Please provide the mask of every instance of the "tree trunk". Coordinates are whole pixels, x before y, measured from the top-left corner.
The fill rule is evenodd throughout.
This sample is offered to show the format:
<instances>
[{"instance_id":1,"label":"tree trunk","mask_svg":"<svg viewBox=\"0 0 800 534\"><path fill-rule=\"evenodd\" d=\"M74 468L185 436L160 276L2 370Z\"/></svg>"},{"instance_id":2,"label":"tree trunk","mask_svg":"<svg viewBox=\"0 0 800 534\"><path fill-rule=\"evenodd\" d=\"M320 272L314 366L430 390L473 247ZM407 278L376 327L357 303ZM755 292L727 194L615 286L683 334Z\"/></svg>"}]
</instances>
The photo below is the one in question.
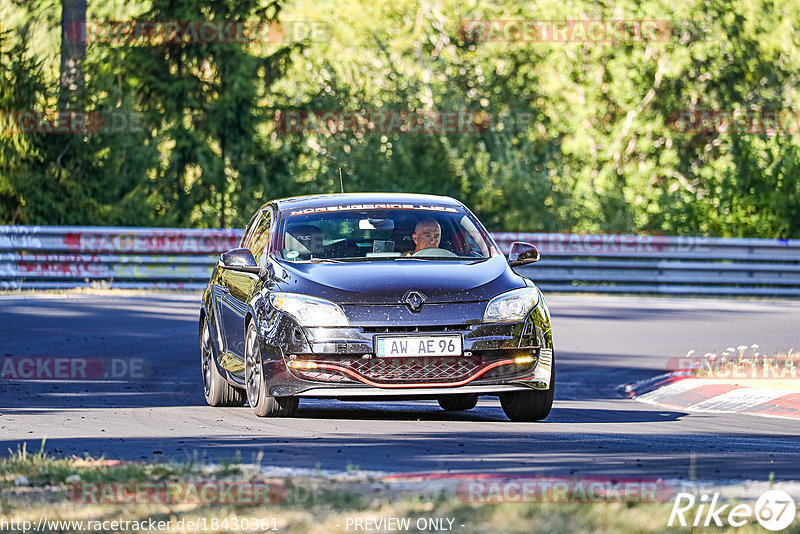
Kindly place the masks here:
<instances>
[{"instance_id":1,"label":"tree trunk","mask_svg":"<svg viewBox=\"0 0 800 534\"><path fill-rule=\"evenodd\" d=\"M85 82L82 68L86 47L86 34L85 30L87 6L86 0L62 0L61 43L60 82L59 109L69 109L72 93L83 88Z\"/></svg>"}]
</instances>

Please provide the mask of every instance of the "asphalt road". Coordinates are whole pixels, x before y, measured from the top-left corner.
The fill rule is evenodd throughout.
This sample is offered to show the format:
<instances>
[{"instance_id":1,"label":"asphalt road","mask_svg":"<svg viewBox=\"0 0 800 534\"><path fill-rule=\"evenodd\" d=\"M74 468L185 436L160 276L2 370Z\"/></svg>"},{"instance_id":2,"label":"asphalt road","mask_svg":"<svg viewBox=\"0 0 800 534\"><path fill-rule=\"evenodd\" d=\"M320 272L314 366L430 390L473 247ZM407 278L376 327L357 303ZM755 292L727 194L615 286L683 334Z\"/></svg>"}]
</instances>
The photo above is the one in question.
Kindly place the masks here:
<instances>
[{"instance_id":1,"label":"asphalt road","mask_svg":"<svg viewBox=\"0 0 800 534\"><path fill-rule=\"evenodd\" d=\"M140 460L161 459L219 461L239 457L245 462L273 466L344 471L350 468L388 472L467 472L689 478L725 480L774 478L800 480L800 421L731 414L694 414L664 409L618 397L618 385L664 372L667 360L694 350L701 355L731 346L758 344L762 353L800 347L800 302L551 296L559 383L554 408L547 422L517 424L507 421L496 398L483 398L476 409L462 414L445 414L434 401L371 403L303 400L296 419L259 419L247 408L210 408L202 397L197 322L200 295L157 293L138 296L50 295L0 297L0 356L115 358L119 372L134 370L125 380L43 381L0 379L0 455L26 441L28 450L37 450L45 436L47 453Z\"/></svg>"}]
</instances>

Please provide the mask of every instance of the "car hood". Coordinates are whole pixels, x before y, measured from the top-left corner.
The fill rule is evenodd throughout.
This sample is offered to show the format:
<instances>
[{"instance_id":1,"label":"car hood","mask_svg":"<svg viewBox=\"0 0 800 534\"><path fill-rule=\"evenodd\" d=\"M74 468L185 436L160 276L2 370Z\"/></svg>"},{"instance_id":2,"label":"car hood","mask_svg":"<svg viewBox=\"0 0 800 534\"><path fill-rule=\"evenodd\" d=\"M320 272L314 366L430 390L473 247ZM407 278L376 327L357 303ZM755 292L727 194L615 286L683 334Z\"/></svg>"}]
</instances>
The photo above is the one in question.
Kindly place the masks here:
<instances>
[{"instance_id":1,"label":"car hood","mask_svg":"<svg viewBox=\"0 0 800 534\"><path fill-rule=\"evenodd\" d=\"M485 260L474 262L424 260L408 260L343 263L321 263L317 264L280 262L276 264L275 278L279 290L316 296L341 304L399 304L409 291L418 291L426 297L428 303L446 303L488 300L500 293L527 285L524 279L512 271L504 257L496 256Z\"/></svg>"}]
</instances>

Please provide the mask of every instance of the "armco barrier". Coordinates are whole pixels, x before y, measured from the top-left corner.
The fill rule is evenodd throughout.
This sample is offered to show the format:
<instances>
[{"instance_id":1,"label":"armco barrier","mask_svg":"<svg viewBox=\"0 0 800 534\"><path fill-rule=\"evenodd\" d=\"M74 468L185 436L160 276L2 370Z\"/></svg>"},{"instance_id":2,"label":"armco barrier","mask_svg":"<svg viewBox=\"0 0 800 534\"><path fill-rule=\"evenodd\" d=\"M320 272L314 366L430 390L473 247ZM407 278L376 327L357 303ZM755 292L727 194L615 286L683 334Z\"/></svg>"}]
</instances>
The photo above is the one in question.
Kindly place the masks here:
<instances>
[{"instance_id":1,"label":"armco barrier","mask_svg":"<svg viewBox=\"0 0 800 534\"><path fill-rule=\"evenodd\" d=\"M535 280L544 290L619 293L645 293L731 295L800 296L800 240L686 237L680 236L503 233L494 233L494 238L505 252L513 241L526 241L537 245L543 258L535 265L518 268L519 272Z\"/></svg>"},{"instance_id":2,"label":"armco barrier","mask_svg":"<svg viewBox=\"0 0 800 534\"><path fill-rule=\"evenodd\" d=\"M513 240L531 242L539 248L543 258L539 263L516 269L546 290L576 292L747 295L800 297L800 240L680 237L640 235L545 234L539 233L493 233L494 238L506 254ZM0 289L52 289L91 285L126 288L201 289L208 280L210 271L220 252L237 246L242 230L197 230L146 228L0 226Z\"/></svg>"},{"instance_id":3,"label":"armco barrier","mask_svg":"<svg viewBox=\"0 0 800 534\"><path fill-rule=\"evenodd\" d=\"M107 227L0 226L0 289L50 289L67 288L94 284L104 287L131 288L200 289L208 280L212 266L217 261L220 252L236 247L242 235L242 230L203 230Z\"/></svg>"}]
</instances>

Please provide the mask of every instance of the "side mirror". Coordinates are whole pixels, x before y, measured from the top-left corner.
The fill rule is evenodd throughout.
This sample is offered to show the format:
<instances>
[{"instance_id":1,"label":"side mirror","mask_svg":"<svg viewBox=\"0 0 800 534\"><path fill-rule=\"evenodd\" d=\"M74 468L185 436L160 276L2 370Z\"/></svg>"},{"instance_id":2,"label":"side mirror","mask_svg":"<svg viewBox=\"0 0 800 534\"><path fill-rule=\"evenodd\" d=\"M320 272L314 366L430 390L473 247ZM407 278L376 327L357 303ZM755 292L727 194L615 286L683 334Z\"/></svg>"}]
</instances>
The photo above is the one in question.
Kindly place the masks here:
<instances>
[{"instance_id":1,"label":"side mirror","mask_svg":"<svg viewBox=\"0 0 800 534\"><path fill-rule=\"evenodd\" d=\"M533 244L522 242L514 242L512 244L508 259L510 265L513 267L524 265L536 262L541 258L537 248Z\"/></svg>"},{"instance_id":2,"label":"side mirror","mask_svg":"<svg viewBox=\"0 0 800 534\"><path fill-rule=\"evenodd\" d=\"M251 252L248 248L238 248L227 251L221 254L218 264L220 268L229 270L254 274L260 274L261 270Z\"/></svg>"}]
</instances>

